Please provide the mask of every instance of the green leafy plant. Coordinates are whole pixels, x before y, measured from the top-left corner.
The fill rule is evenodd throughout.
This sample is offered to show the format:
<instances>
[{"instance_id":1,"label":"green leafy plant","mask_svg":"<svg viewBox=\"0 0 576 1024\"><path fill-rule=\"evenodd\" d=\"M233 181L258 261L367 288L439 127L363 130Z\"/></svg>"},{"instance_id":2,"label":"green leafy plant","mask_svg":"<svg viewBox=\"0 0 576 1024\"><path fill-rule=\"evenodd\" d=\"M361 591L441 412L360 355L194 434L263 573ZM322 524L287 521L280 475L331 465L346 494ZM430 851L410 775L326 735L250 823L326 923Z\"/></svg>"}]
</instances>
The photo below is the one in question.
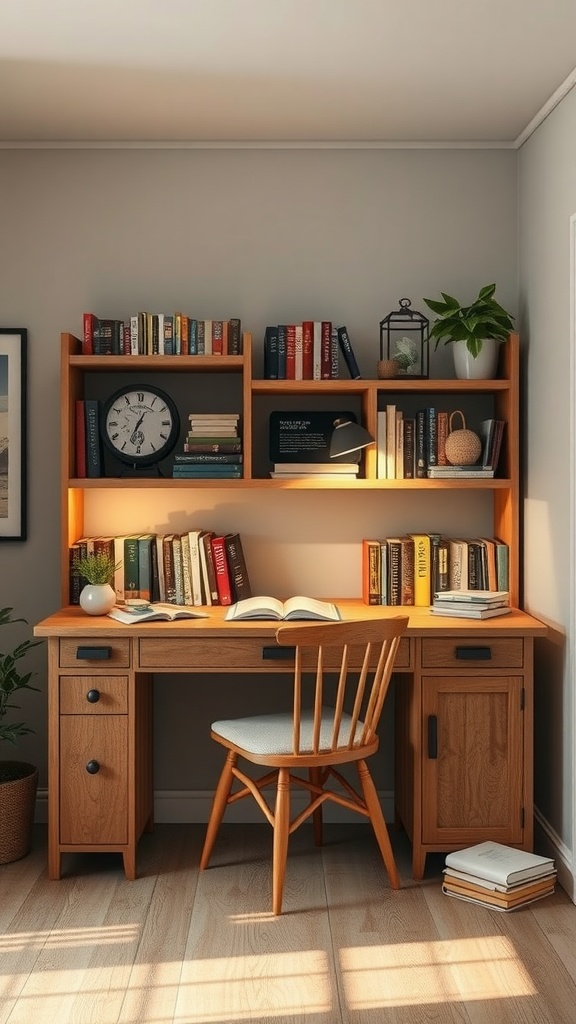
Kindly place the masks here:
<instances>
[{"instance_id":1,"label":"green leafy plant","mask_svg":"<svg viewBox=\"0 0 576 1024\"><path fill-rule=\"evenodd\" d=\"M105 553L98 553L79 557L75 562L73 568L74 574L80 576L88 583L93 585L112 584L116 569L119 568L121 563L115 563L113 558L109 555Z\"/></svg>"},{"instance_id":2,"label":"green leafy plant","mask_svg":"<svg viewBox=\"0 0 576 1024\"><path fill-rule=\"evenodd\" d=\"M17 739L34 731L22 722L5 723L5 718L8 712L13 709L19 709L20 705L13 702L13 696L19 690L25 689L38 691L38 687L33 686L30 681L34 673L30 672L24 673L20 672L18 664L30 651L42 641L25 639L10 652L0 652L0 741L4 740L16 745ZM27 621L21 618L12 618L11 614L13 609L9 607L0 608L0 626ZM6 781L3 777L0 761L0 781Z\"/></svg>"},{"instance_id":3,"label":"green leafy plant","mask_svg":"<svg viewBox=\"0 0 576 1024\"><path fill-rule=\"evenodd\" d=\"M472 356L476 358L481 350L483 339L493 339L501 342L506 340L513 327L514 317L503 308L494 298L496 285L492 284L482 287L475 301L470 306L464 306L455 298L447 293L441 292L444 301L425 299L423 300L437 316L429 335L430 339L435 339L435 350L442 339L447 344L457 341L466 341L467 347Z\"/></svg>"}]
</instances>

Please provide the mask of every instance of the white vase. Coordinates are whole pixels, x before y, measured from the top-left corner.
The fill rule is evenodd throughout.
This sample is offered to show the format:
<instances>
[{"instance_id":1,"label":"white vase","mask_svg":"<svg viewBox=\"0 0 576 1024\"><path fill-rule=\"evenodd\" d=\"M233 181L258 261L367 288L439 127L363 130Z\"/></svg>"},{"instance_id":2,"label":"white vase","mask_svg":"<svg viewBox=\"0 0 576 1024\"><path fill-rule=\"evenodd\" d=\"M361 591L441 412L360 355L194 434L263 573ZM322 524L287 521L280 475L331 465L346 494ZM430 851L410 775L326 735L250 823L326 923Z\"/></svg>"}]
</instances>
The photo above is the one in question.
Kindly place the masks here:
<instances>
[{"instance_id":1,"label":"white vase","mask_svg":"<svg viewBox=\"0 0 576 1024\"><path fill-rule=\"evenodd\" d=\"M493 339L486 339L481 342L481 349L475 358L469 351L465 340L452 343L455 374L458 379L492 379L496 378L500 342Z\"/></svg>"},{"instance_id":2,"label":"white vase","mask_svg":"<svg viewBox=\"0 0 576 1024\"><path fill-rule=\"evenodd\" d=\"M108 613L115 604L116 600L115 590L109 584L86 584L80 594L79 601L80 605L85 612L92 615L104 615Z\"/></svg>"}]
</instances>

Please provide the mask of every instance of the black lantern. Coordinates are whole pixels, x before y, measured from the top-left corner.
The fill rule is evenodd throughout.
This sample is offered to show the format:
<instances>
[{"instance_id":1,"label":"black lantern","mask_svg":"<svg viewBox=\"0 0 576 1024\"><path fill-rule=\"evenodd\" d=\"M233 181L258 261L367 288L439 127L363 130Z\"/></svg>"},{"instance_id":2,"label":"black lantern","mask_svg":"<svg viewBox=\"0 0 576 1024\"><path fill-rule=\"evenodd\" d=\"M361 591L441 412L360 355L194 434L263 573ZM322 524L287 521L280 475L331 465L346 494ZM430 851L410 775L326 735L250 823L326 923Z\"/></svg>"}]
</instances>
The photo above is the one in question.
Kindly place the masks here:
<instances>
[{"instance_id":1,"label":"black lantern","mask_svg":"<svg viewBox=\"0 0 576 1024\"><path fill-rule=\"evenodd\" d=\"M393 359L397 365L392 373L394 377L427 379L429 375L429 320L421 313L411 308L411 300L403 297L399 303L400 308L391 312L380 321L380 360L383 367ZM391 375L386 372L385 376Z\"/></svg>"}]
</instances>

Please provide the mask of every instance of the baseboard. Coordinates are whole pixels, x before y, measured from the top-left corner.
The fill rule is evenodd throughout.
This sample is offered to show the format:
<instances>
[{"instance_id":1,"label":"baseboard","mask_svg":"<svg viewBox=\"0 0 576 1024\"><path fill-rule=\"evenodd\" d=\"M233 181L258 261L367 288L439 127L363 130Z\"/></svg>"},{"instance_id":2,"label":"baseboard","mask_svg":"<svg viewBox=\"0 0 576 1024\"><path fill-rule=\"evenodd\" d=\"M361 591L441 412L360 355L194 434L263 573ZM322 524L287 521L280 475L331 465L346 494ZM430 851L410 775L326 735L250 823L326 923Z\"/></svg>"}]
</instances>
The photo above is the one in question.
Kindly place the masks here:
<instances>
[{"instance_id":1,"label":"baseboard","mask_svg":"<svg viewBox=\"0 0 576 1024\"><path fill-rule=\"evenodd\" d=\"M558 882L573 902L576 903L576 866L574 860L574 856L549 823L536 808L535 813L535 825L536 845L538 852L545 856L549 856L554 859L557 872L557 878Z\"/></svg>"},{"instance_id":2,"label":"baseboard","mask_svg":"<svg viewBox=\"0 0 576 1024\"><path fill-rule=\"evenodd\" d=\"M156 791L154 797L154 818L157 823L207 823L214 791L179 791ZM226 821L240 823L257 823L265 820L254 800L244 800L230 806L226 812ZM328 801L323 807L325 823L340 823L357 820L357 816L336 804ZM47 823L47 789L38 789L35 820L40 823ZM394 797L392 792L384 792L379 794L386 822L391 822L394 818ZM306 804L307 794L298 792L292 795L291 806L294 814L300 812Z\"/></svg>"}]
</instances>

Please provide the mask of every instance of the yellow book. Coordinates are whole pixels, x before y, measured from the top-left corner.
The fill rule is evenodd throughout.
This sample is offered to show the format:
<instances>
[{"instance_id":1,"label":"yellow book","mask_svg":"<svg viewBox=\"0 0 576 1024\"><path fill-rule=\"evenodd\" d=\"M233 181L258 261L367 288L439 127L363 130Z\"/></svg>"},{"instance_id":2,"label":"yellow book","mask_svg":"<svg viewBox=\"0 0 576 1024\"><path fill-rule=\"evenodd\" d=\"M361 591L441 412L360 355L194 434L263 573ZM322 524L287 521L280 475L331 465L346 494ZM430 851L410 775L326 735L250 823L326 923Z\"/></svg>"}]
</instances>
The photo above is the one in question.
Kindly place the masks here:
<instances>
[{"instance_id":1,"label":"yellow book","mask_svg":"<svg viewBox=\"0 0 576 1024\"><path fill-rule=\"evenodd\" d=\"M414 544L414 606L425 607L431 605L432 595L432 556L430 535L426 534L411 534Z\"/></svg>"}]
</instances>

